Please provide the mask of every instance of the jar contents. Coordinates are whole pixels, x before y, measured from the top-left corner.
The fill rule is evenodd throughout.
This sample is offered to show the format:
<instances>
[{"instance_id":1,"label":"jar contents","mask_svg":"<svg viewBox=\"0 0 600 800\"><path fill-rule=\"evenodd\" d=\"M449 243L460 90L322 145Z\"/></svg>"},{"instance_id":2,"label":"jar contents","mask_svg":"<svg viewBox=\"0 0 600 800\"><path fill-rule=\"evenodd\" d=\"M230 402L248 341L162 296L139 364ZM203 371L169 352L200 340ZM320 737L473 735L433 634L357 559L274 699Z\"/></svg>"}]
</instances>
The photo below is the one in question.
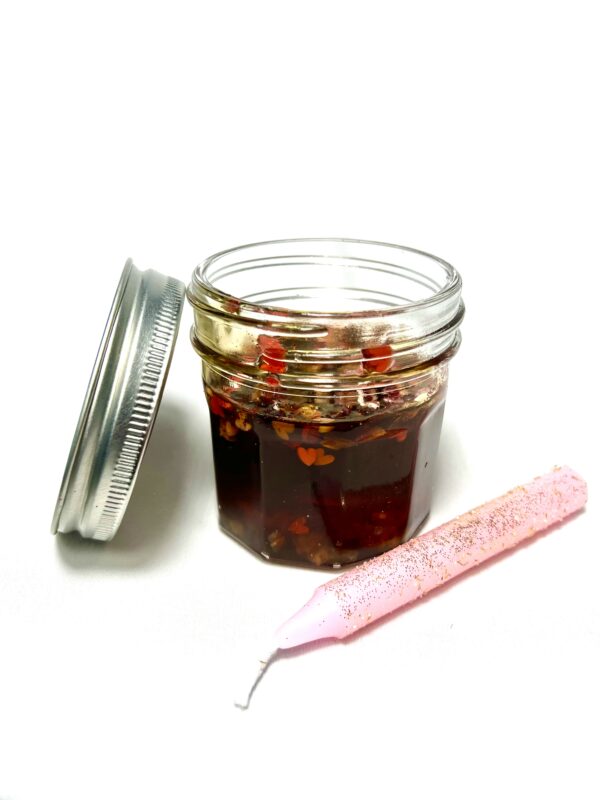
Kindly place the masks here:
<instances>
[{"instance_id":1,"label":"jar contents","mask_svg":"<svg viewBox=\"0 0 600 800\"><path fill-rule=\"evenodd\" d=\"M278 397L277 391L255 392L252 401L234 388L218 392L206 385L210 413L220 522L225 531L267 559L323 567L337 567L382 553L411 537L427 516L430 504L432 471L442 420L446 380L440 379L432 392L408 399L397 392L362 391L351 393L352 401L336 398L334 406L325 408L317 403L292 404L290 397Z\"/></svg>"},{"instance_id":2,"label":"jar contents","mask_svg":"<svg viewBox=\"0 0 600 800\"><path fill-rule=\"evenodd\" d=\"M276 562L334 568L376 556L401 544L415 534L430 511L434 464L441 429L449 364L460 344L460 326L464 313L460 276L449 263L418 250L383 243L346 239L294 239L258 243L217 253L196 268L187 294L194 309L193 346L202 359L204 384L209 404L221 529L264 558Z\"/></svg>"}]
</instances>

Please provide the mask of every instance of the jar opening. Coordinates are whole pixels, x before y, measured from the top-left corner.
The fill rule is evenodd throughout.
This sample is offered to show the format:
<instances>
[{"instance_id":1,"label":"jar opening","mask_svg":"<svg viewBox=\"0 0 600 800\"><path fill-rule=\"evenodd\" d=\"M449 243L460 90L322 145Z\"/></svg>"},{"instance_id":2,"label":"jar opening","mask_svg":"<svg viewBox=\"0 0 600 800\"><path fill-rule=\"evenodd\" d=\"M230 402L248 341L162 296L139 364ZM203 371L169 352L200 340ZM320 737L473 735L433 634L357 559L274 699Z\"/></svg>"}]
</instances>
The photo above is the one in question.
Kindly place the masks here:
<instances>
[{"instance_id":1,"label":"jar opening","mask_svg":"<svg viewBox=\"0 0 600 800\"><path fill-rule=\"evenodd\" d=\"M291 239L243 246L214 255L197 268L187 292L194 309L193 345L212 370L227 379L266 391L265 381L290 394L366 386L385 386L413 380L410 371L428 369L451 357L460 343L459 327L464 313L459 273L446 262L412 248L348 239Z\"/></svg>"},{"instance_id":2,"label":"jar opening","mask_svg":"<svg viewBox=\"0 0 600 800\"><path fill-rule=\"evenodd\" d=\"M252 244L227 250L210 257L196 269L191 290L193 296L206 292L216 300L225 297L242 302L247 309L291 312L295 315L320 316L382 316L439 303L446 297L460 292L460 276L450 264L434 256L418 250L397 245L350 239L292 239Z\"/></svg>"}]
</instances>

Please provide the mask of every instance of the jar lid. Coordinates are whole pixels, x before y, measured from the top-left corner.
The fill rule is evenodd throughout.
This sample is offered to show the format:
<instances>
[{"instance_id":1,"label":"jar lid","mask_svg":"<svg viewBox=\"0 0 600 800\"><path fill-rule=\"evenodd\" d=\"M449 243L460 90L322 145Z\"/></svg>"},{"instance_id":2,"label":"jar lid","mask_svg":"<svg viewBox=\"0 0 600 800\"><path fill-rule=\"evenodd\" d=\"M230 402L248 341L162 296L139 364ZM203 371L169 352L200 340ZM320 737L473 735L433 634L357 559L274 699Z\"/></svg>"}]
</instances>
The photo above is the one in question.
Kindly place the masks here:
<instances>
[{"instance_id":1,"label":"jar lid","mask_svg":"<svg viewBox=\"0 0 600 800\"><path fill-rule=\"evenodd\" d=\"M55 509L52 525L52 533L78 532L83 537L106 541L113 538L124 516L156 418L177 335L186 286L180 281L152 270L140 271L130 259L125 264L106 325L73 439Z\"/></svg>"}]
</instances>

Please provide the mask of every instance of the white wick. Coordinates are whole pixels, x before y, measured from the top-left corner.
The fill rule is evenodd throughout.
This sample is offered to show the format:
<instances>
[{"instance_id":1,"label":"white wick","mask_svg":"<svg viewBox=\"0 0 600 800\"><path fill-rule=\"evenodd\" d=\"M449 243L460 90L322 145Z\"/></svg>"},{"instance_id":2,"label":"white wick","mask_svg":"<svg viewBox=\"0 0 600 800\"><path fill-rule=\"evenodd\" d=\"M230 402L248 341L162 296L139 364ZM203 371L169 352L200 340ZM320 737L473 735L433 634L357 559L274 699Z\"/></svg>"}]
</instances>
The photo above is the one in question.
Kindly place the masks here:
<instances>
[{"instance_id":1,"label":"white wick","mask_svg":"<svg viewBox=\"0 0 600 800\"><path fill-rule=\"evenodd\" d=\"M252 659L252 682L249 684L247 676L249 669L244 671L244 681L240 685L241 690L243 686L243 690L236 693L236 698L234 701L235 706L241 709L246 710L249 706L250 701L255 689L267 668L278 652L277 647L270 651L268 655L264 658L258 659ZM244 665L247 666L247 662L244 658Z\"/></svg>"}]
</instances>

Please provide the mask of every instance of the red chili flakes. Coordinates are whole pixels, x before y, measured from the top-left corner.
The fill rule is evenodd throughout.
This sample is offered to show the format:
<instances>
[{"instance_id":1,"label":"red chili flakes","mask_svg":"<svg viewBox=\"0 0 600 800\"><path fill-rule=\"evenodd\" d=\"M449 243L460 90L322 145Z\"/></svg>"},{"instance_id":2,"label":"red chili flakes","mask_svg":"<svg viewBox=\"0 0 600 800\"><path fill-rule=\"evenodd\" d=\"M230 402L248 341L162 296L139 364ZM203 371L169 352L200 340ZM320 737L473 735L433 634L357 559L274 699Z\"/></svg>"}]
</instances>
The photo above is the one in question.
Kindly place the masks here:
<instances>
[{"instance_id":1,"label":"red chili flakes","mask_svg":"<svg viewBox=\"0 0 600 800\"><path fill-rule=\"evenodd\" d=\"M281 374L285 372L287 368L285 362L286 350L277 338L263 334L258 337L258 342L260 351L259 368L264 371Z\"/></svg>"},{"instance_id":2,"label":"red chili flakes","mask_svg":"<svg viewBox=\"0 0 600 800\"><path fill-rule=\"evenodd\" d=\"M392 438L399 442L404 442L408 435L408 429L398 429L396 430L391 430L389 433Z\"/></svg>"},{"instance_id":3,"label":"red chili flakes","mask_svg":"<svg viewBox=\"0 0 600 800\"><path fill-rule=\"evenodd\" d=\"M287 423L283 421L273 421L272 426L276 433L278 437L285 441L288 441L290 434L294 431L295 427L293 423Z\"/></svg>"},{"instance_id":4,"label":"red chili flakes","mask_svg":"<svg viewBox=\"0 0 600 800\"><path fill-rule=\"evenodd\" d=\"M296 450L298 457L306 466L310 466L314 464L316 460L317 456L317 450L314 448L310 448L298 447Z\"/></svg>"},{"instance_id":5,"label":"red chili flakes","mask_svg":"<svg viewBox=\"0 0 600 800\"><path fill-rule=\"evenodd\" d=\"M237 299L233 297L226 299L224 303L224 307L227 312L231 314L239 314L241 306L241 302Z\"/></svg>"},{"instance_id":6,"label":"red chili flakes","mask_svg":"<svg viewBox=\"0 0 600 800\"><path fill-rule=\"evenodd\" d=\"M312 420L316 419L321 416L321 412L314 405L308 404L304 404L296 409L296 413L297 413L302 417L307 420Z\"/></svg>"},{"instance_id":7,"label":"red chili flakes","mask_svg":"<svg viewBox=\"0 0 600 800\"><path fill-rule=\"evenodd\" d=\"M229 402L221 398L217 394L212 394L209 398L209 406L210 410L213 414L222 418L226 417L225 416L225 409L229 409L232 408L232 404Z\"/></svg>"},{"instance_id":8,"label":"red chili flakes","mask_svg":"<svg viewBox=\"0 0 600 800\"><path fill-rule=\"evenodd\" d=\"M221 420L219 430L220 436L230 442L234 441L239 430L229 421L224 419Z\"/></svg>"},{"instance_id":9,"label":"red chili flakes","mask_svg":"<svg viewBox=\"0 0 600 800\"><path fill-rule=\"evenodd\" d=\"M336 457L330 454L326 454L322 448L319 448L317 452L318 452L317 458L314 465L321 466L325 466L334 462Z\"/></svg>"},{"instance_id":10,"label":"red chili flakes","mask_svg":"<svg viewBox=\"0 0 600 800\"><path fill-rule=\"evenodd\" d=\"M387 431L380 427L375 427L374 429L368 430L357 437L355 441L359 443L369 442L387 435Z\"/></svg>"},{"instance_id":11,"label":"red chili flakes","mask_svg":"<svg viewBox=\"0 0 600 800\"><path fill-rule=\"evenodd\" d=\"M330 454L325 454L324 448L310 448L298 447L296 451L299 458L305 466L324 466L332 463L335 461L335 457Z\"/></svg>"},{"instance_id":12,"label":"red chili flakes","mask_svg":"<svg viewBox=\"0 0 600 800\"><path fill-rule=\"evenodd\" d=\"M309 528L307 522L307 517L298 517L292 521L288 527L288 531L296 535L305 535L309 533Z\"/></svg>"},{"instance_id":13,"label":"red chili flakes","mask_svg":"<svg viewBox=\"0 0 600 800\"><path fill-rule=\"evenodd\" d=\"M351 447L354 445L354 441L338 438L326 437L328 438L323 439L323 445L328 449L339 450Z\"/></svg>"},{"instance_id":14,"label":"red chili flakes","mask_svg":"<svg viewBox=\"0 0 600 800\"><path fill-rule=\"evenodd\" d=\"M277 388L281 385L279 380L275 375L269 374L269 375L265 377L265 383L271 387L273 388Z\"/></svg>"},{"instance_id":15,"label":"red chili flakes","mask_svg":"<svg viewBox=\"0 0 600 800\"><path fill-rule=\"evenodd\" d=\"M252 430L252 424L248 418L248 414L240 410L235 420L235 426L240 430L246 432Z\"/></svg>"},{"instance_id":16,"label":"red chili flakes","mask_svg":"<svg viewBox=\"0 0 600 800\"><path fill-rule=\"evenodd\" d=\"M362 353L364 360L364 367L369 372L386 373L392 365L394 360L392 356L392 349L388 344L376 347L363 349Z\"/></svg>"},{"instance_id":17,"label":"red chili flakes","mask_svg":"<svg viewBox=\"0 0 600 800\"><path fill-rule=\"evenodd\" d=\"M320 442L320 438L316 430L311 428L308 426L303 426L301 433L301 438L303 442L310 444L317 444Z\"/></svg>"}]
</instances>

